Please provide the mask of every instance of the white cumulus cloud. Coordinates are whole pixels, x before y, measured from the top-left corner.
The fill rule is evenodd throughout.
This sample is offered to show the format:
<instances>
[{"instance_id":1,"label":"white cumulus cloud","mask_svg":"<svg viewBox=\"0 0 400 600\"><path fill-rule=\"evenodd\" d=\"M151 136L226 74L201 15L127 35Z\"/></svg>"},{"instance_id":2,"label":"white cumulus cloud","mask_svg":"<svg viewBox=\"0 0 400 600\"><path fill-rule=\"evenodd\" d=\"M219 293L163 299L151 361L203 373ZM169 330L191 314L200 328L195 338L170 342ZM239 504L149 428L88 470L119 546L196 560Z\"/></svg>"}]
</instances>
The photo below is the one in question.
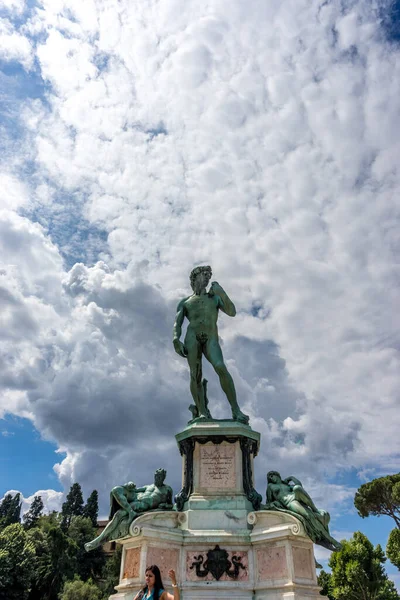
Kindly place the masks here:
<instances>
[{"instance_id":1,"label":"white cumulus cloud","mask_svg":"<svg viewBox=\"0 0 400 600\"><path fill-rule=\"evenodd\" d=\"M44 91L24 101L19 123L26 140L23 152L15 147L5 161L3 181L9 186L2 222L2 277L3 333L0 376L5 398L2 410L30 417L45 438L55 441L67 454L55 469L65 487L78 479L89 493L95 486L104 499L110 486L131 477L140 484L151 480L154 468L165 466L176 491L180 484L180 462L173 436L189 418L188 366L173 351L170 337L177 300L190 293L188 274L196 263L211 264L216 278L226 289L239 309L235 319L220 316L223 351L237 387L240 404L250 414L253 428L262 432L262 449L256 464L256 478L261 490L270 467L297 474L321 492L321 502L346 503L355 490L330 483L339 471L350 469L371 473L398 468L400 301L398 251L399 135L398 102L400 83L398 47L389 41L370 3L354 2L347 7L303 0L261 3L232 0L228 10L217 0L203 6L193 1L170 0L165 3L42 1L17 32L4 22L5 49L27 68L34 63ZM211 408L218 419L230 414L214 374L207 371Z\"/></svg>"}]
</instances>

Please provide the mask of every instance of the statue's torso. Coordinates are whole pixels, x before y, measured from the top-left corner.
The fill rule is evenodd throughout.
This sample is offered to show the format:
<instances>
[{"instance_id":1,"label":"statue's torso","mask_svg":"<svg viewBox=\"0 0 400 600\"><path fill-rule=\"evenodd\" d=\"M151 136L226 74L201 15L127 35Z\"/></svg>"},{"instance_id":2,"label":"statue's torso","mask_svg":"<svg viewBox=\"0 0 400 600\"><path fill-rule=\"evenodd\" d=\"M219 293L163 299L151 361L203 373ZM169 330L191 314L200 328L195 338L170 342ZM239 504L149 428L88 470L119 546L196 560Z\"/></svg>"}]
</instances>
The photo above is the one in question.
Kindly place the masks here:
<instances>
[{"instance_id":1,"label":"statue's torso","mask_svg":"<svg viewBox=\"0 0 400 600\"><path fill-rule=\"evenodd\" d=\"M218 333L217 327L218 311L218 301L216 296L211 296L208 294L196 295L194 294L185 301L185 309L186 315L190 323L188 331L193 330L196 334L205 332L209 335L217 335Z\"/></svg>"},{"instance_id":2,"label":"statue's torso","mask_svg":"<svg viewBox=\"0 0 400 600\"><path fill-rule=\"evenodd\" d=\"M272 493L274 500L280 501L282 504L286 505L294 499L294 495L289 485L283 483L279 484L270 484Z\"/></svg>"},{"instance_id":3,"label":"statue's torso","mask_svg":"<svg viewBox=\"0 0 400 600\"><path fill-rule=\"evenodd\" d=\"M165 503L167 500L169 487L164 485L160 487L158 487L152 484L146 487L146 491L137 494L137 501L144 502L147 506L151 507L155 507L162 503Z\"/></svg>"}]
</instances>

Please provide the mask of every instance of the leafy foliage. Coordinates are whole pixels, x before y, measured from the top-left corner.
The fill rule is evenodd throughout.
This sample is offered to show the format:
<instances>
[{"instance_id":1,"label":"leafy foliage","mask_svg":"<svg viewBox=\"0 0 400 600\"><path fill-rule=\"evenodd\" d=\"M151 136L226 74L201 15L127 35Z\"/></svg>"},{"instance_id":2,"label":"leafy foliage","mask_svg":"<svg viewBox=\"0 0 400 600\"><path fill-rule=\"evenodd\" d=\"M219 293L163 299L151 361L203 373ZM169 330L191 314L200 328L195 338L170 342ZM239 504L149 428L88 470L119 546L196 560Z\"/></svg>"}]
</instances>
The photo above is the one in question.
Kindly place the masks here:
<instances>
[{"instance_id":1,"label":"leafy foliage","mask_svg":"<svg viewBox=\"0 0 400 600\"><path fill-rule=\"evenodd\" d=\"M392 518L395 522L397 527L400 528L400 473L375 479L361 486L356 493L354 503L359 515L363 518L373 515L377 516L386 515Z\"/></svg>"},{"instance_id":2,"label":"leafy foliage","mask_svg":"<svg viewBox=\"0 0 400 600\"><path fill-rule=\"evenodd\" d=\"M329 578L325 578L325 595L336 600L400 600L392 582L389 581L383 565L386 558L379 544L374 547L365 535L356 531L350 540L342 542L342 549L332 554L329 561L332 572Z\"/></svg>"},{"instance_id":3,"label":"leafy foliage","mask_svg":"<svg viewBox=\"0 0 400 600\"><path fill-rule=\"evenodd\" d=\"M104 553L101 548L95 549L88 553L84 548L85 543L95 538L97 534L97 530L93 525L90 518L81 516L74 516L71 521L68 533L69 538L73 541L76 547L74 572L84 581L91 578L99 581L106 561Z\"/></svg>"},{"instance_id":4,"label":"leafy foliage","mask_svg":"<svg viewBox=\"0 0 400 600\"><path fill-rule=\"evenodd\" d=\"M388 557L393 564L400 570L400 529L395 528L391 532L389 536L386 548L386 552Z\"/></svg>"},{"instance_id":5,"label":"leafy foliage","mask_svg":"<svg viewBox=\"0 0 400 600\"><path fill-rule=\"evenodd\" d=\"M42 514L44 506L41 496L35 496L28 511L23 515L24 527L27 530L32 528L36 526L39 520L39 518Z\"/></svg>"},{"instance_id":6,"label":"leafy foliage","mask_svg":"<svg viewBox=\"0 0 400 600\"><path fill-rule=\"evenodd\" d=\"M35 551L34 566L30 591L28 599L31 600L42 600L45 596L46 591L45 586L49 579L48 574L51 548L46 535L42 529L38 527L36 527L27 531L28 537L32 543Z\"/></svg>"},{"instance_id":7,"label":"leafy foliage","mask_svg":"<svg viewBox=\"0 0 400 600\"><path fill-rule=\"evenodd\" d=\"M88 498L83 510L83 516L89 518L90 518L93 526L96 527L98 518L98 494L97 490L93 490L93 491Z\"/></svg>"},{"instance_id":8,"label":"leafy foliage","mask_svg":"<svg viewBox=\"0 0 400 600\"><path fill-rule=\"evenodd\" d=\"M62 506L62 525L63 529L68 529L70 523L73 516L79 516L83 515L84 503L81 487L79 483L74 483L71 487L65 501Z\"/></svg>"},{"instance_id":9,"label":"leafy foliage","mask_svg":"<svg viewBox=\"0 0 400 600\"><path fill-rule=\"evenodd\" d=\"M109 558L107 560L103 573L104 580L102 581L103 595L104 599L108 599L110 595L115 594L115 587L119 582L120 568L121 564L122 546L119 545L113 555Z\"/></svg>"},{"instance_id":10,"label":"leafy foliage","mask_svg":"<svg viewBox=\"0 0 400 600\"><path fill-rule=\"evenodd\" d=\"M399 596L393 581L388 580L383 583L376 596L376 600L398 600Z\"/></svg>"},{"instance_id":11,"label":"leafy foliage","mask_svg":"<svg viewBox=\"0 0 400 600\"><path fill-rule=\"evenodd\" d=\"M40 525L42 530L45 535L46 545L46 550L43 554L37 570L38 580L44 595L40 597L44 600L56 600L63 584L65 580L73 578L75 572L76 560L76 555L78 548L74 541L64 532L61 526L61 520L56 513L40 518Z\"/></svg>"},{"instance_id":12,"label":"leafy foliage","mask_svg":"<svg viewBox=\"0 0 400 600\"><path fill-rule=\"evenodd\" d=\"M14 523L5 528L0 534L0 600L25 600L28 598L34 566L35 550L32 542L23 528L20 523Z\"/></svg>"},{"instance_id":13,"label":"leafy foliage","mask_svg":"<svg viewBox=\"0 0 400 600\"><path fill-rule=\"evenodd\" d=\"M322 569L320 573L318 576L318 585L322 588L320 592L320 595L327 596L330 600L334 600L334 598L332 594L331 574L323 570Z\"/></svg>"},{"instance_id":14,"label":"leafy foliage","mask_svg":"<svg viewBox=\"0 0 400 600\"><path fill-rule=\"evenodd\" d=\"M86 582L83 581L78 578L74 578L74 580L65 582L62 593L59 596L60 600L101 600L102 594L101 590L90 580Z\"/></svg>"},{"instance_id":15,"label":"leafy foliage","mask_svg":"<svg viewBox=\"0 0 400 600\"><path fill-rule=\"evenodd\" d=\"M0 600L57 600L61 597L66 598L99 600L108 586L109 570L106 566L106 556L101 548L88 553L84 550L84 544L97 536L98 491L92 492L84 506L81 486L76 483L71 486L61 511L43 515L43 503L40 495L35 497L23 519L23 526L19 523L21 507L20 495L7 494L0 504L0 542Z\"/></svg>"},{"instance_id":16,"label":"leafy foliage","mask_svg":"<svg viewBox=\"0 0 400 600\"><path fill-rule=\"evenodd\" d=\"M14 523L20 523L20 517L22 502L20 499L20 494L18 493L13 496L7 493L0 504L0 530L5 528Z\"/></svg>"}]
</instances>

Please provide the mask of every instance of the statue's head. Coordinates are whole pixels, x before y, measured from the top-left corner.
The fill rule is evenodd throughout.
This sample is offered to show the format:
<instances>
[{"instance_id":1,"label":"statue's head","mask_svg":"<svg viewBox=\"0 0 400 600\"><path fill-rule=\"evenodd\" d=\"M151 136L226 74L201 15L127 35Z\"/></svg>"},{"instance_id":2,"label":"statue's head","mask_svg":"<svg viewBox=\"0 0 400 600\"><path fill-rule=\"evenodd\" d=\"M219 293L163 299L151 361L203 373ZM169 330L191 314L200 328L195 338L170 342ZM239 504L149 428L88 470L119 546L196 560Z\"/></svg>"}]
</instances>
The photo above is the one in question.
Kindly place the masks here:
<instances>
[{"instance_id":1,"label":"statue's head","mask_svg":"<svg viewBox=\"0 0 400 600\"><path fill-rule=\"evenodd\" d=\"M206 287L210 280L212 275L212 271L211 267L207 265L208 266L200 266L196 267L191 271L190 276L190 283L193 291L196 291L197 285L196 285L200 278L202 279L202 283Z\"/></svg>"},{"instance_id":2,"label":"statue's head","mask_svg":"<svg viewBox=\"0 0 400 600\"><path fill-rule=\"evenodd\" d=\"M159 487L163 485L166 476L166 472L167 473L165 469L157 469L155 472L154 477L154 481L156 486Z\"/></svg>"},{"instance_id":3,"label":"statue's head","mask_svg":"<svg viewBox=\"0 0 400 600\"><path fill-rule=\"evenodd\" d=\"M123 487L129 492L134 491L132 490L136 489L136 484L134 482L130 481L130 482L125 483Z\"/></svg>"},{"instance_id":4,"label":"statue's head","mask_svg":"<svg viewBox=\"0 0 400 600\"><path fill-rule=\"evenodd\" d=\"M279 472L275 471L271 471L267 473L267 482L270 483L277 483L281 481L281 477Z\"/></svg>"}]
</instances>

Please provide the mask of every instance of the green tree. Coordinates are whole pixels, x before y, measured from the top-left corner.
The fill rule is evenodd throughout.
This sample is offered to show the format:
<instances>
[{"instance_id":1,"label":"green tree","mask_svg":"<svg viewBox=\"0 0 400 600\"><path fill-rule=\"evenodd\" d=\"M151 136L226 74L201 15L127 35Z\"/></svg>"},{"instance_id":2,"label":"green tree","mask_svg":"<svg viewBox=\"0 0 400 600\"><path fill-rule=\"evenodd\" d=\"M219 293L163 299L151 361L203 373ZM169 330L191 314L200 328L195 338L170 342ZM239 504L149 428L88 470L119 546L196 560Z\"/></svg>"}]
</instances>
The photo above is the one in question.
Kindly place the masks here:
<instances>
[{"instance_id":1,"label":"green tree","mask_svg":"<svg viewBox=\"0 0 400 600\"><path fill-rule=\"evenodd\" d=\"M40 596L40 600L56 600L65 580L72 579L75 574L77 545L63 530L61 526L62 520L62 516L54 512L49 515L42 516L39 520L39 525L45 537L46 545L37 572L40 585L44 595Z\"/></svg>"},{"instance_id":2,"label":"green tree","mask_svg":"<svg viewBox=\"0 0 400 600\"><path fill-rule=\"evenodd\" d=\"M60 600L101 600L102 594L101 590L90 580L85 582L76 577L73 581L69 581L65 582L62 593L58 596Z\"/></svg>"},{"instance_id":3,"label":"green tree","mask_svg":"<svg viewBox=\"0 0 400 600\"><path fill-rule=\"evenodd\" d=\"M400 473L375 479L361 486L356 493L354 503L359 515L363 518L367 517L371 515L377 516L386 515L390 517L395 521L397 528L400 528Z\"/></svg>"},{"instance_id":4,"label":"green tree","mask_svg":"<svg viewBox=\"0 0 400 600\"><path fill-rule=\"evenodd\" d=\"M90 518L92 523L94 527L97 527L98 513L99 508L98 503L98 494L97 490L93 490L88 498L83 510L83 516Z\"/></svg>"},{"instance_id":5,"label":"green tree","mask_svg":"<svg viewBox=\"0 0 400 600\"><path fill-rule=\"evenodd\" d=\"M386 552L388 557L393 564L400 570L400 529L395 528L391 532L389 536L386 548Z\"/></svg>"},{"instance_id":6,"label":"green tree","mask_svg":"<svg viewBox=\"0 0 400 600\"><path fill-rule=\"evenodd\" d=\"M322 569L320 573L318 576L318 583L321 588L320 594L329 598L329 600L335 600L332 594L331 574L323 570Z\"/></svg>"},{"instance_id":7,"label":"green tree","mask_svg":"<svg viewBox=\"0 0 400 600\"><path fill-rule=\"evenodd\" d=\"M12 494L6 494L0 504L0 524L2 525L6 517L9 513L13 498Z\"/></svg>"},{"instance_id":8,"label":"green tree","mask_svg":"<svg viewBox=\"0 0 400 600\"><path fill-rule=\"evenodd\" d=\"M388 580L383 583L376 597L376 600L398 600L399 596L393 581L392 581L388 579Z\"/></svg>"},{"instance_id":9,"label":"green tree","mask_svg":"<svg viewBox=\"0 0 400 600\"><path fill-rule=\"evenodd\" d=\"M50 568L51 561L50 554L50 546L46 535L40 527L35 527L28 530L26 534L33 545L35 552L35 556L33 566L33 573L28 600L44 600L46 593L46 586L49 580L49 576L48 572Z\"/></svg>"},{"instance_id":10,"label":"green tree","mask_svg":"<svg viewBox=\"0 0 400 600\"><path fill-rule=\"evenodd\" d=\"M400 600L393 584L389 581L383 565L386 558L379 544L375 548L365 535L356 531L351 539L342 541L342 549L332 554L329 560L329 565L331 569L331 573L329 585L326 590L335 600Z\"/></svg>"},{"instance_id":11,"label":"green tree","mask_svg":"<svg viewBox=\"0 0 400 600\"><path fill-rule=\"evenodd\" d=\"M103 582L102 580L101 585L103 592L103 596L104 600L108 600L109 596L115 593L115 586L119 584L119 579L121 562L122 550L122 546L119 544L116 550L107 560L103 572Z\"/></svg>"},{"instance_id":12,"label":"green tree","mask_svg":"<svg viewBox=\"0 0 400 600\"><path fill-rule=\"evenodd\" d=\"M20 520L20 515L22 503L19 492L13 496L7 493L0 504L0 530L5 528L14 523L19 523L21 519Z\"/></svg>"},{"instance_id":13,"label":"green tree","mask_svg":"<svg viewBox=\"0 0 400 600\"><path fill-rule=\"evenodd\" d=\"M0 534L0 600L27 600L31 584L33 573L35 553L34 547L27 534L19 523L14 523L5 528Z\"/></svg>"},{"instance_id":14,"label":"green tree","mask_svg":"<svg viewBox=\"0 0 400 600\"><path fill-rule=\"evenodd\" d=\"M36 526L39 520L39 518L42 514L44 506L41 496L35 496L32 502L28 511L23 515L24 527L27 530L32 528Z\"/></svg>"},{"instance_id":15,"label":"green tree","mask_svg":"<svg viewBox=\"0 0 400 600\"><path fill-rule=\"evenodd\" d=\"M106 560L104 552L100 547L88 553L84 547L85 543L95 538L97 534L97 530L92 524L90 518L81 516L74 516L71 520L67 535L75 543L75 560L74 571L81 579L85 581L90 578L97 580L101 578L102 573Z\"/></svg>"},{"instance_id":16,"label":"green tree","mask_svg":"<svg viewBox=\"0 0 400 600\"><path fill-rule=\"evenodd\" d=\"M69 527L71 520L73 516L79 516L83 515L84 503L81 487L79 483L74 483L71 487L65 501L62 506L62 527L65 531Z\"/></svg>"}]
</instances>

